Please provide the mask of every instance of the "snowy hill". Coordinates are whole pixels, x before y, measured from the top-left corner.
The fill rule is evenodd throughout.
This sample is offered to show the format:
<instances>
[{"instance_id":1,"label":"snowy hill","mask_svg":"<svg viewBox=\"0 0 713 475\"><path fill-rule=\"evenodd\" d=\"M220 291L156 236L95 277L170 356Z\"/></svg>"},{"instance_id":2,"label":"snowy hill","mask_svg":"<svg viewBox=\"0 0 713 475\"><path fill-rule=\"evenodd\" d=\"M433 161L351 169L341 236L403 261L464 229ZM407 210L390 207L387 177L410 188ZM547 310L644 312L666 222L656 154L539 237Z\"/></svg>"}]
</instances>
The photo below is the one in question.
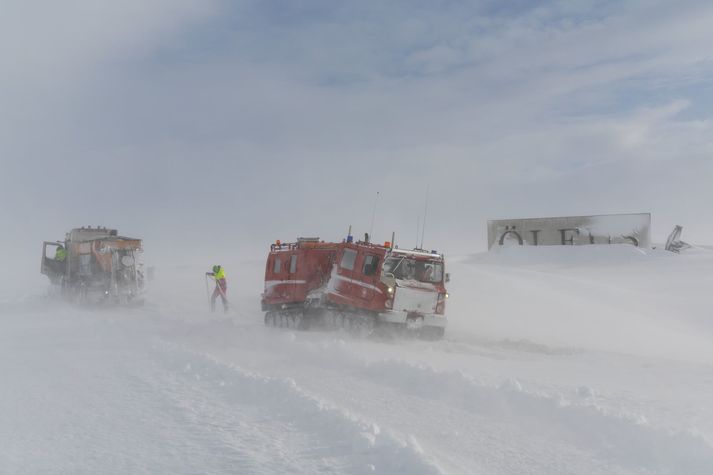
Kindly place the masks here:
<instances>
[{"instance_id":1,"label":"snowy hill","mask_svg":"<svg viewBox=\"0 0 713 475\"><path fill-rule=\"evenodd\" d=\"M263 261L257 257L227 265L236 312L227 315L207 313L201 268L160 269L145 308L95 311L59 304L38 296L1 303L0 472L5 473L526 473L713 473L713 326L708 296L713 284L713 251L695 249L679 256L660 251L644 251L627 246L593 246L589 247L517 248L450 259L449 327L444 341L428 342L405 339L355 339L341 333L303 332L264 328L259 307Z\"/></svg>"},{"instance_id":2,"label":"snowy hill","mask_svg":"<svg viewBox=\"0 0 713 475\"><path fill-rule=\"evenodd\" d=\"M460 260L456 265L459 275L450 286L454 297L462 292L474 297L470 300L458 299L450 308L453 316L451 329L461 334L469 333L496 338L524 338L550 344L673 357L689 357L696 361L703 359L713 363L713 313L706 295L713 289L713 252L705 250L691 250L680 255L660 250L644 250L625 245L612 246L509 248Z\"/></svg>"}]
</instances>

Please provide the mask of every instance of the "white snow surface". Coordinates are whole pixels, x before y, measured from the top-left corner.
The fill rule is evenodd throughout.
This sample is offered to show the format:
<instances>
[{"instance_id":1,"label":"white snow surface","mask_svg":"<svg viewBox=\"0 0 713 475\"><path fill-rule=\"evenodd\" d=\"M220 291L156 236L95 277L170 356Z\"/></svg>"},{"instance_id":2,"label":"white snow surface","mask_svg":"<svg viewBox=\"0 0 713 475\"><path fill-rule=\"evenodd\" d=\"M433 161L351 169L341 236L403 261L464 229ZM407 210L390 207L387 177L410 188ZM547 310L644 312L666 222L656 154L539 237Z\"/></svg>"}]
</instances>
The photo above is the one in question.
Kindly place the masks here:
<instances>
[{"instance_id":1,"label":"white snow surface","mask_svg":"<svg viewBox=\"0 0 713 475\"><path fill-rule=\"evenodd\" d=\"M697 249L679 255L623 245L502 249L498 252L449 258L449 323L444 340L436 342L387 338L355 339L343 333L301 332L263 327L259 303L264 265L258 257L228 267L229 291L235 310L227 314L208 314L203 275L205 268L159 268L144 307L128 309L80 309L37 294L0 301L0 473L258 473L693 474L713 474L713 315L710 296L713 285L713 251Z\"/></svg>"}]
</instances>

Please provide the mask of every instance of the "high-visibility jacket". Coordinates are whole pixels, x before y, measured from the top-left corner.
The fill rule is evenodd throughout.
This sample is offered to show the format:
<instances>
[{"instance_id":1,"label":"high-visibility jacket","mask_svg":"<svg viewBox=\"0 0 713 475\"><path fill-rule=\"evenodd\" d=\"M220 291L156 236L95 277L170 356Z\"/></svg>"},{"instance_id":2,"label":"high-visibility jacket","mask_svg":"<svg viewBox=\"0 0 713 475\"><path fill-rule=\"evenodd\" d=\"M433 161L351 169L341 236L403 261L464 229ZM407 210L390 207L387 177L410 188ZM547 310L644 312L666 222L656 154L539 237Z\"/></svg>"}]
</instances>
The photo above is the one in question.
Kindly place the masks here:
<instances>
[{"instance_id":1,"label":"high-visibility jacket","mask_svg":"<svg viewBox=\"0 0 713 475\"><path fill-rule=\"evenodd\" d=\"M221 266L218 271L218 272L213 273L215 280L221 280L226 278L224 269Z\"/></svg>"},{"instance_id":2,"label":"high-visibility jacket","mask_svg":"<svg viewBox=\"0 0 713 475\"><path fill-rule=\"evenodd\" d=\"M63 248L57 248L54 259L57 261L61 262L65 261L67 254L66 250Z\"/></svg>"}]
</instances>

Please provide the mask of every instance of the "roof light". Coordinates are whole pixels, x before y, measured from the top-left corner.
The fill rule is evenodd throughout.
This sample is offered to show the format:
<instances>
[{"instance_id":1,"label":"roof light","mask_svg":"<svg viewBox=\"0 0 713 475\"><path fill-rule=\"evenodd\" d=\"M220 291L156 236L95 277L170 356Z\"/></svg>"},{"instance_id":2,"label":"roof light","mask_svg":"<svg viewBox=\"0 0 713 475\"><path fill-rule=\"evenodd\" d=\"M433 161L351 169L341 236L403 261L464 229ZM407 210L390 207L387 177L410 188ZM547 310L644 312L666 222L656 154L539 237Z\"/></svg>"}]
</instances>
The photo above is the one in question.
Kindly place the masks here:
<instances>
[{"instance_id":1,"label":"roof light","mask_svg":"<svg viewBox=\"0 0 713 475\"><path fill-rule=\"evenodd\" d=\"M384 242L384 243L383 247L388 248L392 247L391 246L391 243L388 241Z\"/></svg>"}]
</instances>

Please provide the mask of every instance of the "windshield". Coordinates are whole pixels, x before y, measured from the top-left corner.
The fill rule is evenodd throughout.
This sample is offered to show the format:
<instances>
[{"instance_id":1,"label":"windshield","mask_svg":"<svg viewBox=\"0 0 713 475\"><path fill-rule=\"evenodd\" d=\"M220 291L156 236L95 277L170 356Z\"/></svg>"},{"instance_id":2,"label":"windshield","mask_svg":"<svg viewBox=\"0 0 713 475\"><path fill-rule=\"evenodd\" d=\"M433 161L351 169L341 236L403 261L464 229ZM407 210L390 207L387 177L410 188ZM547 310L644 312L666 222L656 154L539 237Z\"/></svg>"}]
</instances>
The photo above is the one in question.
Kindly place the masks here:
<instances>
[{"instance_id":1,"label":"windshield","mask_svg":"<svg viewBox=\"0 0 713 475\"><path fill-rule=\"evenodd\" d=\"M427 260L420 260L404 257L390 257L385 260L383 271L386 274L393 274L394 278L402 280L415 280L428 283L437 283L442 281L443 277L443 263L439 261Z\"/></svg>"}]
</instances>

